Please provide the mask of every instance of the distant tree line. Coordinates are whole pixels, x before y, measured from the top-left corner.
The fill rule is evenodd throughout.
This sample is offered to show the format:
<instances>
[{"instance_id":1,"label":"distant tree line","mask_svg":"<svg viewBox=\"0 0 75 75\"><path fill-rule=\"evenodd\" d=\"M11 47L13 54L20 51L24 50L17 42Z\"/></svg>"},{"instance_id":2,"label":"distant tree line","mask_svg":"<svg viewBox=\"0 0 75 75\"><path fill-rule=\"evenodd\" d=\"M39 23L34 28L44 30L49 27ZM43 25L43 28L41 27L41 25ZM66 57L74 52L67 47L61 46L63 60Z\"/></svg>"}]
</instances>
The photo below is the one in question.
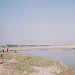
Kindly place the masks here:
<instances>
[{"instance_id":1,"label":"distant tree line","mask_svg":"<svg viewBox=\"0 0 75 75\"><path fill-rule=\"evenodd\" d=\"M6 46L8 47L18 47L18 45L13 45L9 44L9 45Z\"/></svg>"}]
</instances>

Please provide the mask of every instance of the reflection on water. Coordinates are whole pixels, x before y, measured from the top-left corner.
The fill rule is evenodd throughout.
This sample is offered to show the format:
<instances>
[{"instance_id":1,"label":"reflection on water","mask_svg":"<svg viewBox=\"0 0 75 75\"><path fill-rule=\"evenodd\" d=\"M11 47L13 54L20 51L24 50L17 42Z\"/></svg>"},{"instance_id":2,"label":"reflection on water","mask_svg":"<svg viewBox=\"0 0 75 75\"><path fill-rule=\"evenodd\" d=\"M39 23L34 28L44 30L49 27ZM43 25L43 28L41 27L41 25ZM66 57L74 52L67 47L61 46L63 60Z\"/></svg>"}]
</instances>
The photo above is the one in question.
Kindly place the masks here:
<instances>
[{"instance_id":1,"label":"reflection on water","mask_svg":"<svg viewBox=\"0 0 75 75\"><path fill-rule=\"evenodd\" d=\"M71 66L75 67L75 51L73 50L68 51L64 50L56 49L49 49L45 50L36 50L22 51L18 51L24 54L32 55L35 56L39 56L48 58L61 61L62 62Z\"/></svg>"}]
</instances>

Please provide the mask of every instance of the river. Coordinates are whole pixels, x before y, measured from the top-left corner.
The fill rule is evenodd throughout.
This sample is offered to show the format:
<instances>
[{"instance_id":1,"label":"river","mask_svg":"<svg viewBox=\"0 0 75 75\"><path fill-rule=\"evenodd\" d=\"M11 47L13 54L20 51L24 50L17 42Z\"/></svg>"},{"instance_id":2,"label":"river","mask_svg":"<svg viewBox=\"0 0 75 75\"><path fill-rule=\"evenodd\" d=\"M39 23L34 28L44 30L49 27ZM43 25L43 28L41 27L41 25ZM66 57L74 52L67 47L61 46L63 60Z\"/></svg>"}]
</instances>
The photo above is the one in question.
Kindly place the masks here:
<instances>
[{"instance_id":1,"label":"river","mask_svg":"<svg viewBox=\"0 0 75 75\"><path fill-rule=\"evenodd\" d=\"M50 49L44 50L38 49L40 50L37 49L35 50L31 50L23 51L19 51L20 53L34 56L38 56L47 58L58 61L63 62L63 63L73 67L75 67L75 50L71 50L67 51L63 49L64 50L58 49Z\"/></svg>"}]
</instances>

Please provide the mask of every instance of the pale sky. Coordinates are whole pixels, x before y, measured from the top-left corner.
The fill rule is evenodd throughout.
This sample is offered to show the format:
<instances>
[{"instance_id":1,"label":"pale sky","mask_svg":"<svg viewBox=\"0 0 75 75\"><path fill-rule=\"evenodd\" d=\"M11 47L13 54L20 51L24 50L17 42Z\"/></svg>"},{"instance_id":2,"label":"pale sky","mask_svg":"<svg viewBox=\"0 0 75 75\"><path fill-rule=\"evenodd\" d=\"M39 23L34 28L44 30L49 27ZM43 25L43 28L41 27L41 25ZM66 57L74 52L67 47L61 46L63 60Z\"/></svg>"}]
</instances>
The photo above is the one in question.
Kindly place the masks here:
<instances>
[{"instance_id":1,"label":"pale sky","mask_svg":"<svg viewBox=\"0 0 75 75\"><path fill-rule=\"evenodd\" d=\"M0 0L0 44L48 44L52 45L53 44L75 44L75 0Z\"/></svg>"}]
</instances>

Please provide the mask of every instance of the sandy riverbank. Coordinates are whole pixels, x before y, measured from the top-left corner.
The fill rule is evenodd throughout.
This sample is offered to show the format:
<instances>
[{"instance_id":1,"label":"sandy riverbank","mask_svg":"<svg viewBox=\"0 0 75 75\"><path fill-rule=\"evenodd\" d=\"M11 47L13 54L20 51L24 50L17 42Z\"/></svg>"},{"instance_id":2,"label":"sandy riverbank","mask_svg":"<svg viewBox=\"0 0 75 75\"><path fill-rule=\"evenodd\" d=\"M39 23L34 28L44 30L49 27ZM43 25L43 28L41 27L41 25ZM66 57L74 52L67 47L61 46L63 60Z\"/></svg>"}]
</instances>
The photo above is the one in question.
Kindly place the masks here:
<instances>
[{"instance_id":1,"label":"sandy riverbank","mask_svg":"<svg viewBox=\"0 0 75 75\"><path fill-rule=\"evenodd\" d=\"M71 68L61 63L59 63L55 61L40 57L36 57L25 55L20 54L12 52L7 52L3 53L3 58L1 59L0 57L0 62L1 60L5 62L2 64L0 64L0 75L75 75L75 71L73 68L71 71Z\"/></svg>"},{"instance_id":2,"label":"sandy riverbank","mask_svg":"<svg viewBox=\"0 0 75 75\"><path fill-rule=\"evenodd\" d=\"M75 45L35 45L37 46L33 45L29 45L25 46L27 45L22 46L21 45L13 47L12 45L12 47L6 47L8 46L2 47L0 47L0 49L5 49L6 50L8 48L10 50L26 50L39 49L71 49L75 50Z\"/></svg>"}]
</instances>

